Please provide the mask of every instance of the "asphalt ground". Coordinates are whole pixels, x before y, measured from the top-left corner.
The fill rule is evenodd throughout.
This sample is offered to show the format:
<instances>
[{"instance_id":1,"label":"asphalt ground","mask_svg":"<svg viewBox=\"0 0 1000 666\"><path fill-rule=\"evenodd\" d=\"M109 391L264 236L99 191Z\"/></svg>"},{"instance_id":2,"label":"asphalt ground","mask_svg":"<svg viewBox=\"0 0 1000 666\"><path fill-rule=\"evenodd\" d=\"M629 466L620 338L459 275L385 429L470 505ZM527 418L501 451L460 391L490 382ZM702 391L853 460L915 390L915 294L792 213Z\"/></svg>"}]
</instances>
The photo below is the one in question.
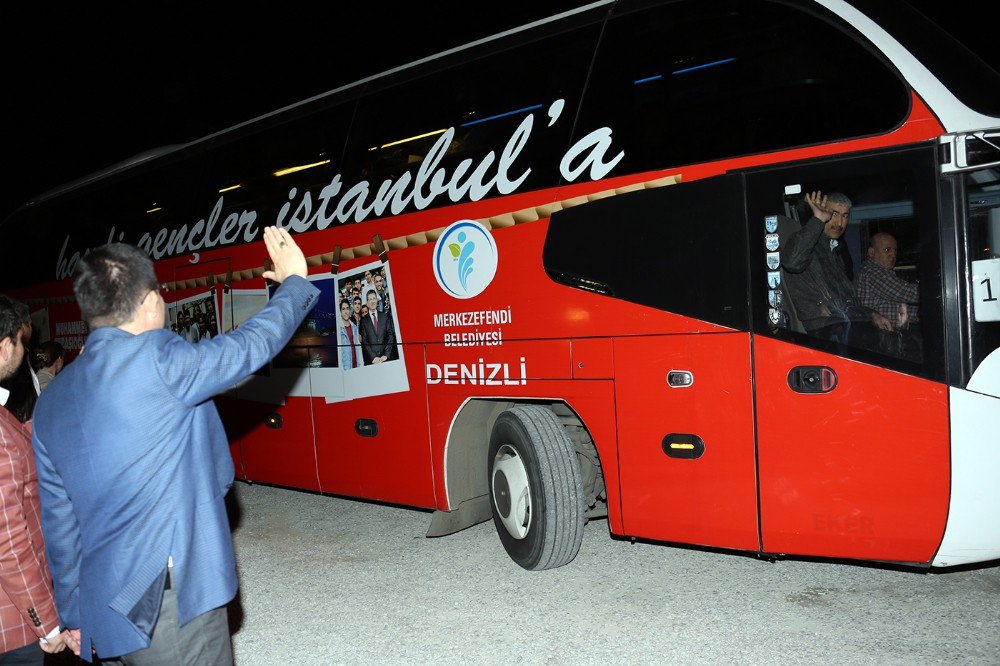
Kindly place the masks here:
<instances>
[{"instance_id":1,"label":"asphalt ground","mask_svg":"<svg viewBox=\"0 0 1000 666\"><path fill-rule=\"evenodd\" d=\"M746 556L611 539L605 520L588 523L580 555L570 565L546 572L526 572L507 558L490 521L444 538L425 539L430 513L242 483L235 485L240 511L234 535L242 591L233 608L235 656L238 666L349 664L497 664L700 663L787 664L846 663L855 664L1000 663L1000 566L937 573L925 573L831 562L783 560L773 564Z\"/></svg>"}]
</instances>

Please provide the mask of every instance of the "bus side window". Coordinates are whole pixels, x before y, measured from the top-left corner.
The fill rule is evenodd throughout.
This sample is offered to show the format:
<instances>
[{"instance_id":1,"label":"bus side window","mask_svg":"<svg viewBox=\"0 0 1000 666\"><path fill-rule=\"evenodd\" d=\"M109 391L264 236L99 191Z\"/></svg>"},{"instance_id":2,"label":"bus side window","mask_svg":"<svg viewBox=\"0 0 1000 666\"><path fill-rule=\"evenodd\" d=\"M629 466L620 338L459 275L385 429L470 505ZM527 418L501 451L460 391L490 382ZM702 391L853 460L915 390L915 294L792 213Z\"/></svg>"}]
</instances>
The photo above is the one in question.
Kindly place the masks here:
<instances>
[{"instance_id":1,"label":"bus side window","mask_svg":"<svg viewBox=\"0 0 1000 666\"><path fill-rule=\"evenodd\" d=\"M760 0L688 0L635 11L626 10L609 20L597 55L574 141L600 127L609 127L624 157L616 168L618 173L630 173L884 132L897 127L909 110L909 92L898 76L848 34L820 18L783 3Z\"/></svg>"},{"instance_id":2,"label":"bus side window","mask_svg":"<svg viewBox=\"0 0 1000 666\"><path fill-rule=\"evenodd\" d=\"M542 259L547 274L556 282L576 288L741 330L748 329L746 229L743 179L738 175L723 175L670 186L640 190L601 199L554 213L548 227Z\"/></svg>"},{"instance_id":3,"label":"bus side window","mask_svg":"<svg viewBox=\"0 0 1000 666\"><path fill-rule=\"evenodd\" d=\"M393 86L372 91L360 100L345 155L346 169L371 183L372 191L382 183L422 169L445 175L449 198L456 203L504 194L491 186L491 179L499 170L518 183L519 192L558 185L559 156L565 152L599 34L599 24L592 24L539 41L529 41L514 49L496 53ZM448 204L443 196L434 204ZM499 165L504 158L513 163Z\"/></svg>"},{"instance_id":4,"label":"bus side window","mask_svg":"<svg viewBox=\"0 0 1000 666\"><path fill-rule=\"evenodd\" d=\"M334 195L325 206L319 202L324 188L332 182L353 182L353 175L345 172L342 156L355 105L352 101L321 109L295 125L293 131L286 125L259 127L244 134L237 133L221 138L211 154L204 180L214 186L219 213L215 214L219 228L230 215L241 217L247 212L253 212L260 221L271 220L289 228L294 233L312 230L315 226L313 211L323 207L325 216L333 217L341 200ZM335 219L339 223L355 221L342 214ZM213 210L211 204L202 216Z\"/></svg>"},{"instance_id":5,"label":"bus side window","mask_svg":"<svg viewBox=\"0 0 1000 666\"><path fill-rule=\"evenodd\" d=\"M759 314L755 314L756 330L806 346L924 376L939 376L942 362L928 350L942 348L943 336L933 163L926 170L899 168L912 159L903 157L859 159L837 164L780 168L768 185L767 203L751 209L751 229L759 225L750 239L751 264L767 274L756 279L753 291L758 292ZM812 191L824 195L825 214L814 215L805 197ZM782 197L783 189L797 194ZM931 153L913 151L922 157ZM777 173L788 174L783 181Z\"/></svg>"}]
</instances>

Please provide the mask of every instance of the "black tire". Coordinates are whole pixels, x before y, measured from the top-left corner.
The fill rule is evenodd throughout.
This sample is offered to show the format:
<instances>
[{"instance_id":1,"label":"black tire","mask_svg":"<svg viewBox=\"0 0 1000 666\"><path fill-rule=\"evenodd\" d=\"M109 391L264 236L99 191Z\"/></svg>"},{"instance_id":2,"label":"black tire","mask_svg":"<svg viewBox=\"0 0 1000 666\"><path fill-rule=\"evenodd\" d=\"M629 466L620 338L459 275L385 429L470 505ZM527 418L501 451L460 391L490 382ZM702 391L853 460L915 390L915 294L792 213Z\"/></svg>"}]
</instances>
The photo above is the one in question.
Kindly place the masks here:
<instances>
[{"instance_id":1,"label":"black tire","mask_svg":"<svg viewBox=\"0 0 1000 666\"><path fill-rule=\"evenodd\" d=\"M500 414L492 429L487 465L494 522L500 539L510 558L527 570L543 570L559 567L572 561L579 551L583 535L585 506L579 462L575 448L557 417L546 408L534 405L519 405ZM519 501L527 491L527 511L522 511L525 502ZM515 497L511 497L511 488L519 489ZM526 481L519 475L522 467Z\"/></svg>"}]
</instances>

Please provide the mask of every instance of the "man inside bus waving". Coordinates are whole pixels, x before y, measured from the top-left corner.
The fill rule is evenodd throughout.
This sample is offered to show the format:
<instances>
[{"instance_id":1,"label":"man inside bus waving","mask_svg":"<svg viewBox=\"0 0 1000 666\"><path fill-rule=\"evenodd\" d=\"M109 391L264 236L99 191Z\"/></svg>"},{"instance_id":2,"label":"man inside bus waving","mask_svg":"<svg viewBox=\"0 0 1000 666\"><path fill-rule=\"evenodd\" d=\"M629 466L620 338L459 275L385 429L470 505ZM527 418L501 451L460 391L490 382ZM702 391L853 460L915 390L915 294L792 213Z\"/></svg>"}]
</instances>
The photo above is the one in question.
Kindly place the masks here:
<instances>
[{"instance_id":1,"label":"man inside bus waving","mask_svg":"<svg viewBox=\"0 0 1000 666\"><path fill-rule=\"evenodd\" d=\"M893 329L892 323L882 315L860 304L837 251L848 223L852 204L849 198L839 193L823 194L817 191L807 194L805 198L812 211L812 217L786 240L781 252L781 260L789 295L804 328L809 334L826 339L873 348L878 348L878 330L889 331Z\"/></svg>"},{"instance_id":2,"label":"man inside bus waving","mask_svg":"<svg viewBox=\"0 0 1000 666\"><path fill-rule=\"evenodd\" d=\"M164 328L165 307L150 258L133 245L113 244L93 250L80 261L73 278L74 295L90 331L83 354L52 381L36 406L33 437L38 470L43 526L60 619L69 628L82 658L118 658L125 664L233 664L225 605L237 594L235 562L224 498L235 476L228 441L211 398L265 364L282 348L314 305L319 291L306 280L305 256L285 230L268 227L263 238L274 268L263 276L282 284L265 308L234 331L192 344Z\"/></svg>"}]
</instances>

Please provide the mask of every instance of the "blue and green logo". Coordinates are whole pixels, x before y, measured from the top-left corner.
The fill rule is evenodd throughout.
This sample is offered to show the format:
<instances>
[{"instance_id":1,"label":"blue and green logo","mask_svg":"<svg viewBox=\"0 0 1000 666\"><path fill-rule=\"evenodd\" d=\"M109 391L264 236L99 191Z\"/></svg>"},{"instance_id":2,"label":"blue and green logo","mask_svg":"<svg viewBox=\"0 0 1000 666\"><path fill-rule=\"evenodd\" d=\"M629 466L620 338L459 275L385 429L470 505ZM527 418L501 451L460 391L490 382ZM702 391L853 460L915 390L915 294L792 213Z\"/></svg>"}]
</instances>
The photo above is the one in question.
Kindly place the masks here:
<instances>
[{"instance_id":1,"label":"blue and green logo","mask_svg":"<svg viewBox=\"0 0 1000 666\"><path fill-rule=\"evenodd\" d=\"M496 273L498 256L496 245L490 232L478 223L471 220L460 220L450 225L437 241L433 257L435 277L443 290L452 297L463 299L471 298L480 294L488 287Z\"/></svg>"}]
</instances>

